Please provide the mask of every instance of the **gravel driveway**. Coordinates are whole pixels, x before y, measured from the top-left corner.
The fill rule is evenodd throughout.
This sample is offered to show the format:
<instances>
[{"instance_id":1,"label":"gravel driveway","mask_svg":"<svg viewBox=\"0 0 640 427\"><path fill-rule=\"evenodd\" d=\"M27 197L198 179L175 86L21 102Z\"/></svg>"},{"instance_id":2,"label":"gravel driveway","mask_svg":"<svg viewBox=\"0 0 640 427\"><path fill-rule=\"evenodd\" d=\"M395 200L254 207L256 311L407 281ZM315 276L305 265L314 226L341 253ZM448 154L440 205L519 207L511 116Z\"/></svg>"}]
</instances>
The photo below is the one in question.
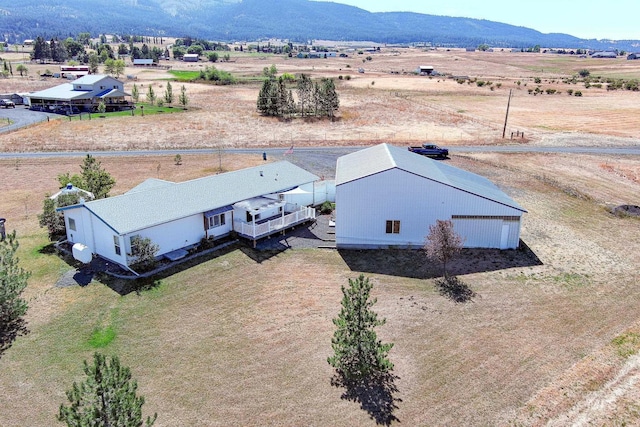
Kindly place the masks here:
<instances>
[{"instance_id":1,"label":"gravel driveway","mask_svg":"<svg viewBox=\"0 0 640 427\"><path fill-rule=\"evenodd\" d=\"M0 127L0 133L12 131L29 125L47 120L48 117L59 117L59 115L29 110L27 106L18 105L14 108L0 108L0 124L5 124L8 118L13 123L7 126Z\"/></svg>"}]
</instances>

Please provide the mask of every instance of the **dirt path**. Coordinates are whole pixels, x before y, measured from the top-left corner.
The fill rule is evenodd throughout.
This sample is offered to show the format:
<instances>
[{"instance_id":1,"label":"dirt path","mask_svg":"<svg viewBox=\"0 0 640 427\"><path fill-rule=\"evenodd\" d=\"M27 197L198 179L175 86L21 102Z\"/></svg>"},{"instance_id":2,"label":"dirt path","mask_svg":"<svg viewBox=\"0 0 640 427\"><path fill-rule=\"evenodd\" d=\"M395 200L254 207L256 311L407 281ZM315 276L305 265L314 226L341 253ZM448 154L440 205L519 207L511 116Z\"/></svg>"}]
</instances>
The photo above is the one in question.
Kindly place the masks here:
<instances>
[{"instance_id":1,"label":"dirt path","mask_svg":"<svg viewBox=\"0 0 640 427\"><path fill-rule=\"evenodd\" d=\"M546 426L552 427L571 426L578 427L600 425L608 425L613 421L612 418L617 412L618 406L623 399L627 398L633 401L632 395L637 393L638 383L640 380L640 356L636 355L629 358L628 360L613 379L605 384L602 388L588 395L576 404L567 412L549 421Z\"/></svg>"}]
</instances>

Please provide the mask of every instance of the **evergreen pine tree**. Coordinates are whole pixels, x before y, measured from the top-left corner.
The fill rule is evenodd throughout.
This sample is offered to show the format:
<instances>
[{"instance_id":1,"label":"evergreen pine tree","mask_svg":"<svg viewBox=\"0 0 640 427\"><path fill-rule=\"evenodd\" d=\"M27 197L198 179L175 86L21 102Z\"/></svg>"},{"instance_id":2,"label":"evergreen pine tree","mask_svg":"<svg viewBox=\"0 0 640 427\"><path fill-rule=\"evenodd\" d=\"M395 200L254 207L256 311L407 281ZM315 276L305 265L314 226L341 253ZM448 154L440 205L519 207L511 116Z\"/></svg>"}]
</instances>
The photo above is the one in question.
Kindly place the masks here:
<instances>
[{"instance_id":1,"label":"evergreen pine tree","mask_svg":"<svg viewBox=\"0 0 640 427\"><path fill-rule=\"evenodd\" d=\"M82 180L84 184L84 188L83 189L92 193L96 199L100 199L108 197L108 193L115 184L115 181L110 174L101 167L101 162L97 161L94 157L88 154L85 158L81 166L82 174Z\"/></svg>"},{"instance_id":2,"label":"evergreen pine tree","mask_svg":"<svg viewBox=\"0 0 640 427\"><path fill-rule=\"evenodd\" d=\"M137 395L137 382L133 380L129 367L121 366L118 357L113 356L108 364L105 356L95 352L93 366L84 361L84 371L87 376L86 380L78 384L74 382L72 388L66 392L70 406L61 405L57 416L58 420L66 423L68 427L87 426L104 426L141 427L143 423L142 407L145 402L144 397ZM157 413L153 418L147 417L145 424L147 427L152 426L157 418Z\"/></svg>"},{"instance_id":3,"label":"evergreen pine tree","mask_svg":"<svg viewBox=\"0 0 640 427\"><path fill-rule=\"evenodd\" d=\"M269 109L270 99L270 95L272 83L272 79L266 78L268 79L264 79L263 84L259 92L257 102L257 108L260 113L264 115L269 115L270 107Z\"/></svg>"},{"instance_id":4,"label":"evergreen pine tree","mask_svg":"<svg viewBox=\"0 0 640 427\"><path fill-rule=\"evenodd\" d=\"M5 239L0 241L0 355L11 346L14 340L19 336L27 333L26 324L23 318L28 308L28 303L20 296L26 287L30 273L23 270L19 265L19 259L15 256L19 245L15 231L7 235Z\"/></svg>"},{"instance_id":5,"label":"evergreen pine tree","mask_svg":"<svg viewBox=\"0 0 640 427\"><path fill-rule=\"evenodd\" d=\"M183 84L183 86L181 86L181 91L179 97L179 101L183 108L185 108L185 110L189 102L189 99L186 93L186 88Z\"/></svg>"},{"instance_id":6,"label":"evergreen pine tree","mask_svg":"<svg viewBox=\"0 0 640 427\"><path fill-rule=\"evenodd\" d=\"M140 95L139 90L135 82L132 88L132 92L131 94L133 102L136 103L139 101L139 97Z\"/></svg>"},{"instance_id":7,"label":"evergreen pine tree","mask_svg":"<svg viewBox=\"0 0 640 427\"><path fill-rule=\"evenodd\" d=\"M342 308L338 317L332 320L336 328L332 341L333 355L327 359L328 363L336 369L338 373L348 380L364 378L387 372L393 369L393 365L388 359L388 353L393 346L392 342L385 344L378 340L374 327L385 325L386 319L379 320L376 313L370 309L378 301L369 297L373 285L361 274L356 280L349 279L349 287L342 286Z\"/></svg>"},{"instance_id":8,"label":"evergreen pine tree","mask_svg":"<svg viewBox=\"0 0 640 427\"><path fill-rule=\"evenodd\" d=\"M300 112L303 118L308 111L312 100L313 85L311 80L307 74L301 74L298 80L297 93L300 106Z\"/></svg>"},{"instance_id":9,"label":"evergreen pine tree","mask_svg":"<svg viewBox=\"0 0 640 427\"><path fill-rule=\"evenodd\" d=\"M339 107L339 98L335 88L335 84L333 79L323 79L323 109L325 114L326 114L333 120L335 113Z\"/></svg>"},{"instance_id":10,"label":"evergreen pine tree","mask_svg":"<svg viewBox=\"0 0 640 427\"><path fill-rule=\"evenodd\" d=\"M166 104L172 104L174 100L174 96L172 90L172 86L170 82L167 82L167 83L164 96L164 100Z\"/></svg>"}]
</instances>

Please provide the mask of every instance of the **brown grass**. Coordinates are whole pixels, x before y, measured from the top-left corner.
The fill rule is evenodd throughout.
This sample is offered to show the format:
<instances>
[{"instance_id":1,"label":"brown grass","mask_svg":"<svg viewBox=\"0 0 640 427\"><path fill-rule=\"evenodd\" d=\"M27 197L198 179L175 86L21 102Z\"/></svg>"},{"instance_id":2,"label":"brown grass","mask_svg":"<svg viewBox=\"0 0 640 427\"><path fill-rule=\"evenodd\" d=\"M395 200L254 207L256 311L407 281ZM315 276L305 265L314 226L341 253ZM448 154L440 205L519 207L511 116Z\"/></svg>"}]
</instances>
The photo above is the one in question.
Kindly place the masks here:
<instances>
[{"instance_id":1,"label":"brown grass","mask_svg":"<svg viewBox=\"0 0 640 427\"><path fill-rule=\"evenodd\" d=\"M535 143L566 144L566 140L559 141L556 132L577 133L580 145L603 144L603 139L590 136L604 135L624 138L623 143L632 144L640 130L636 118L640 112L634 92L589 88L563 84L560 79L586 67L595 75L623 73L631 78L640 76L640 67L635 61L582 59L577 57L498 52L492 53L471 53L456 51L422 51L417 49L384 50L364 65L361 56L312 60L234 55L235 62L210 64L240 76L259 76L264 66L275 64L280 72L307 73L315 77L352 76L351 80L337 80L341 103L340 113L337 121L284 121L258 116L255 106L259 84L225 87L187 83L191 111L187 114L173 114L160 117L125 117L117 119L50 123L15 132L2 138L0 149L7 151L105 149L269 146L342 145L383 142L392 142L400 145L432 139L447 144L494 143L501 138L509 89L514 91L507 133L522 131ZM34 77L37 71L55 66L30 65L30 76L0 80L0 92L37 90L58 84L56 79L41 81ZM503 85L493 90L441 77L430 78L390 72L410 73L421 64L430 64L443 73L466 76ZM165 71L128 68L126 74L136 75L142 94L150 83L160 95L164 90L164 79L171 77ZM561 92L582 89L584 96L580 98L563 94L528 96L527 89L535 87L534 77L542 78L541 88L555 88ZM200 69L204 64L170 63L176 69ZM356 71L361 65L367 70L363 75ZM133 83L128 81L125 88L130 91Z\"/></svg>"}]
</instances>

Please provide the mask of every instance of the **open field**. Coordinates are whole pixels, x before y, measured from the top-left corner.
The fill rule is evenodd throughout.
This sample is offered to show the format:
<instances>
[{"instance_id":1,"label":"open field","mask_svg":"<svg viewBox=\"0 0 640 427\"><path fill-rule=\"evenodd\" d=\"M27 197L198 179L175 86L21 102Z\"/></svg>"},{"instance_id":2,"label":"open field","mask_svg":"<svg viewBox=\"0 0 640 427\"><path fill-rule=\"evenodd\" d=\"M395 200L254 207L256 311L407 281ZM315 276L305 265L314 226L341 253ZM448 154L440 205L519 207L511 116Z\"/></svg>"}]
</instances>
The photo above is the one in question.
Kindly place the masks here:
<instances>
[{"instance_id":1,"label":"open field","mask_svg":"<svg viewBox=\"0 0 640 427\"><path fill-rule=\"evenodd\" d=\"M56 288L57 279L73 268L47 252L47 234L36 225L44 194L56 191L58 173L78 173L81 158L0 160L0 180L3 184L0 216L8 218L7 229L17 229L21 244L20 257L33 275L27 288L29 333L0 357L0 427L52 426L66 389L82 377L82 360L91 359L90 337L95 330L114 329L117 337L101 352L117 354L138 381L147 414L158 412L157 426L296 425L338 426L375 425L370 413L357 402L341 399L343 390L330 385L332 372L325 360L331 351L332 318L339 314L340 286L361 272L374 279L375 308L388 322L378 330L382 340L396 343L390 354L397 377L393 416L404 426L425 425L640 425L638 398L640 331L639 301L640 219L613 217L606 208L622 204L640 205L640 158L629 156L477 153L455 156L447 162L490 178L529 211L523 218L522 239L533 252L466 251L450 268L478 294L472 302L458 305L438 294L432 285L440 266L429 265L420 252L307 250L260 253L241 246L169 276L152 290L121 296L96 281L86 287ZM373 55L364 75L355 72L363 58L320 60L245 57L215 66L246 76L259 74L262 68L276 62L280 72L309 72L316 76L351 74L353 79L340 82L341 120L334 122L278 122L255 114L256 85L223 87L189 83L190 111L151 117L127 117L77 122L55 121L0 136L1 151L210 147L368 144L384 140L398 145L430 139L449 144L499 144L508 90L537 76L550 82L581 69L640 77L640 61L611 61L521 54L401 51ZM583 98L560 95L527 96L525 89L514 91L510 129L525 131L527 144L604 145L638 145L638 93L583 88ZM121 194L148 177L179 181L262 163L260 156L220 153L209 155L183 155L183 166L174 165L173 156L107 157L99 159L118 182L111 194ZM439 70L504 83L496 90L432 78L388 74L413 68L431 64ZM153 84L161 92L164 72L135 69L139 85ZM42 88L53 83L17 78L0 81L0 92L9 91L8 84Z\"/></svg>"},{"instance_id":2,"label":"open field","mask_svg":"<svg viewBox=\"0 0 640 427\"><path fill-rule=\"evenodd\" d=\"M562 84L562 78L574 75L581 69L590 69L593 76L623 75L627 78L640 79L640 61L596 59L554 55L498 52L423 51L417 49L387 50L371 55L372 60L363 62L364 55L353 54L348 58L310 59L233 54L233 62L210 64L243 78L259 76L265 66L276 65L279 72L307 73L315 77L351 76L350 80L336 80L341 103L338 120L333 122L309 120L282 121L259 116L255 108L259 87L257 83L243 84L230 87L185 83L190 101L188 114L168 114L161 121L140 117L126 117L69 124L54 122L2 136L0 148L5 151L37 150L102 149L173 148L314 145L359 145L363 143L390 142L400 145L428 140L446 144L493 144L501 141L509 89L513 91L507 135L517 131L525 132L526 141L533 144L563 145L637 144L640 127L636 118L640 113L639 92L584 88L584 83ZM36 73L54 65L31 65L29 77L0 80L0 92L37 90L60 83L57 79L39 80ZM173 77L163 70L128 67L125 74L136 76L140 91L143 95L150 84L159 96L165 91L165 80ZM424 64L433 65L439 72L493 82L493 89L439 77L431 78L398 73L409 72ZM556 95L529 95L528 90L536 87L535 77L541 78L540 89L557 89ZM169 60L175 70L201 70L207 63L190 64ZM581 90L583 97L568 96L566 89ZM133 82L129 81L125 89L131 90ZM364 67L365 73L357 73L358 67ZM174 94L178 92L178 84L174 84Z\"/></svg>"}]
</instances>

